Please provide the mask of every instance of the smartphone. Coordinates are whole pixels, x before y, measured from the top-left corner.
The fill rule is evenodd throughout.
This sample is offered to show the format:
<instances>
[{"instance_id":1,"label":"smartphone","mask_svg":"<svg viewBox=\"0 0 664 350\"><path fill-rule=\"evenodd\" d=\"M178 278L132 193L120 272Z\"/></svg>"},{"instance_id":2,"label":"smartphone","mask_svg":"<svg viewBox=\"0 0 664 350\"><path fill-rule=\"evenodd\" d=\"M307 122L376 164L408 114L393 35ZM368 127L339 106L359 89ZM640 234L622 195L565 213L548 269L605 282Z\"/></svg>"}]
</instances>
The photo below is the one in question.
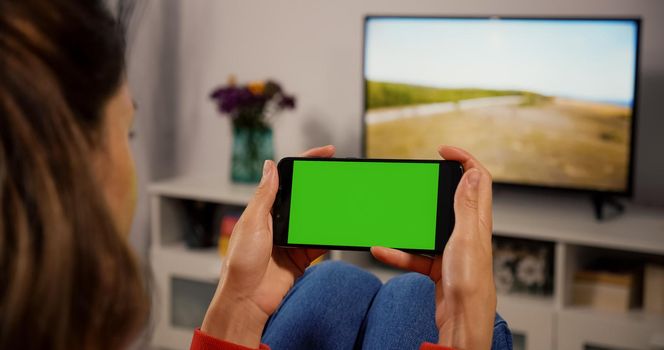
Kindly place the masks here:
<instances>
[{"instance_id":1,"label":"smartphone","mask_svg":"<svg viewBox=\"0 0 664 350\"><path fill-rule=\"evenodd\" d=\"M383 246L421 254L438 254L442 252L454 228L454 212L453 207L454 193L463 174L463 167L459 162L440 160L418 160L331 158L288 158L278 161L279 187L273 207L273 243L278 246L305 247L345 250L367 250L372 246Z\"/></svg>"}]
</instances>

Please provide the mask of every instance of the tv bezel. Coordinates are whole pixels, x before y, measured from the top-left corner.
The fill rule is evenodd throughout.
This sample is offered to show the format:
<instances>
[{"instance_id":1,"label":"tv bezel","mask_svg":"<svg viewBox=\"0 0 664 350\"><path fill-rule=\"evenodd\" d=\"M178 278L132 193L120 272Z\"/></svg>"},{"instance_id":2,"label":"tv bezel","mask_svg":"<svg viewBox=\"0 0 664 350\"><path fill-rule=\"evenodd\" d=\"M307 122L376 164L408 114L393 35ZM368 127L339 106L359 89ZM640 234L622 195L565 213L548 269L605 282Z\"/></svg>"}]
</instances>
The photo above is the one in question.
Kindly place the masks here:
<instances>
[{"instance_id":1,"label":"tv bezel","mask_svg":"<svg viewBox=\"0 0 664 350\"><path fill-rule=\"evenodd\" d=\"M639 98L640 66L641 36L641 27L642 21L641 17L563 16L445 16L420 15L365 15L363 21L361 78L362 76L362 93L363 100L361 118L361 156L367 159L367 132L366 123L367 101L367 81L365 77L366 53L367 47L366 43L367 25L370 19L472 19L495 20L536 20L581 21L633 21L636 25L636 50L635 63L634 94L632 110L629 150L628 169L626 189L622 191L604 190L587 188L556 186L551 185L504 182L494 180L494 184L502 187L538 189L543 190L554 190L595 195L605 195L631 198L634 193L634 179L636 144Z\"/></svg>"}]
</instances>

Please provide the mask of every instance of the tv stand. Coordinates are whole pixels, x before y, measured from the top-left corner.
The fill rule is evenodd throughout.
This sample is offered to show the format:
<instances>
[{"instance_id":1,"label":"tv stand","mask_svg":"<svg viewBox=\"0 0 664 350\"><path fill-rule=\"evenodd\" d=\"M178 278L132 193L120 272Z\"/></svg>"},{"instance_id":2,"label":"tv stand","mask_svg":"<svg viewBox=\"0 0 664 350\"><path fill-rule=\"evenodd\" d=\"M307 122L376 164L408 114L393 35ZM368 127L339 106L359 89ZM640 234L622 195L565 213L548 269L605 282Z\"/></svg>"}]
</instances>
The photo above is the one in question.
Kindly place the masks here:
<instances>
[{"instance_id":1,"label":"tv stand","mask_svg":"<svg viewBox=\"0 0 664 350\"><path fill-rule=\"evenodd\" d=\"M597 193L592 195L592 200L594 211L595 217L597 221L602 221L606 219L614 218L620 215L624 212L624 205L618 201L615 197L605 194L599 194ZM606 215L605 210L605 206L609 206L608 207L613 210L609 212L610 217Z\"/></svg>"},{"instance_id":2,"label":"tv stand","mask_svg":"<svg viewBox=\"0 0 664 350\"><path fill-rule=\"evenodd\" d=\"M514 333L523 334L526 349L549 350L584 350L586 344L598 343L614 349L650 349L664 328L664 315L649 313L641 307L624 312L605 312L574 304L572 287L576 271L585 268L592 259L603 256L615 257L619 261L633 261L654 262L664 261L664 208L646 207L624 201L625 215L599 223L589 214L591 193L571 195L564 192L506 191L498 186L494 196L494 235L504 238L517 238L555 244L553 260L553 295L530 295L526 293L497 293L498 311L507 321ZM154 269L155 291L164 296L163 302L159 303L152 344L154 348L175 349L187 348L191 343L191 336L200 323L214 293L224 262L216 249L190 249L186 247L182 229L187 217L182 201L196 200L219 205L244 206L251 200L256 186L234 184L215 177L189 176L159 181L150 185L151 233L150 260ZM368 252L333 251L329 253L331 260L343 260L357 265L371 272L385 282L402 272L378 265Z\"/></svg>"}]
</instances>

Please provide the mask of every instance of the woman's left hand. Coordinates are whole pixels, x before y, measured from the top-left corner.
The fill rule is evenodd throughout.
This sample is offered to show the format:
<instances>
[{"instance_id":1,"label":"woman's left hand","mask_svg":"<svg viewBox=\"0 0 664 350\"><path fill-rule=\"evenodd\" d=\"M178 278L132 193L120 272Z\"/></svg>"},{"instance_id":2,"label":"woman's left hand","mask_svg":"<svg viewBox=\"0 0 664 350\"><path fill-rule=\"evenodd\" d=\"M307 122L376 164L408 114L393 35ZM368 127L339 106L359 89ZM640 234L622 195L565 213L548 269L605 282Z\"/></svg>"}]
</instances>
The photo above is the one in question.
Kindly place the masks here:
<instances>
[{"instance_id":1,"label":"woman's left hand","mask_svg":"<svg viewBox=\"0 0 664 350\"><path fill-rule=\"evenodd\" d=\"M273 238L271 209L278 189L279 180L276 165L271 161L265 161L263 176L255 194L232 232L227 258L226 256L219 283L200 330L214 337L252 348L258 348L265 323L269 317L276 309L296 279L300 276L313 260L324 254L324 250L313 249L273 247ZM332 145L308 150L302 156L309 157L332 157L336 151Z\"/></svg>"}]
</instances>

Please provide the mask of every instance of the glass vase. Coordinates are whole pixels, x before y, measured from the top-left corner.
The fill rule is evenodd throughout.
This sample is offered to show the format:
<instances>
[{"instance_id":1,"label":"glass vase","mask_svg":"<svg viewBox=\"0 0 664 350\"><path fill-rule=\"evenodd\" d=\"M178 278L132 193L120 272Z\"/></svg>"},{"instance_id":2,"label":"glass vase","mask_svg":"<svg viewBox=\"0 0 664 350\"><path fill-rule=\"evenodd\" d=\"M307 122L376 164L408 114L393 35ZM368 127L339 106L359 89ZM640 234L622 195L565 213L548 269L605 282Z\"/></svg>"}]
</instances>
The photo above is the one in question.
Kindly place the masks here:
<instances>
[{"instance_id":1,"label":"glass vase","mask_svg":"<svg viewBox=\"0 0 664 350\"><path fill-rule=\"evenodd\" d=\"M231 178L233 182L240 183L257 183L261 180L263 164L265 160L274 158L273 141L273 133L271 128L267 127L258 127L254 128L238 126L233 126L233 146L232 155Z\"/></svg>"}]
</instances>

